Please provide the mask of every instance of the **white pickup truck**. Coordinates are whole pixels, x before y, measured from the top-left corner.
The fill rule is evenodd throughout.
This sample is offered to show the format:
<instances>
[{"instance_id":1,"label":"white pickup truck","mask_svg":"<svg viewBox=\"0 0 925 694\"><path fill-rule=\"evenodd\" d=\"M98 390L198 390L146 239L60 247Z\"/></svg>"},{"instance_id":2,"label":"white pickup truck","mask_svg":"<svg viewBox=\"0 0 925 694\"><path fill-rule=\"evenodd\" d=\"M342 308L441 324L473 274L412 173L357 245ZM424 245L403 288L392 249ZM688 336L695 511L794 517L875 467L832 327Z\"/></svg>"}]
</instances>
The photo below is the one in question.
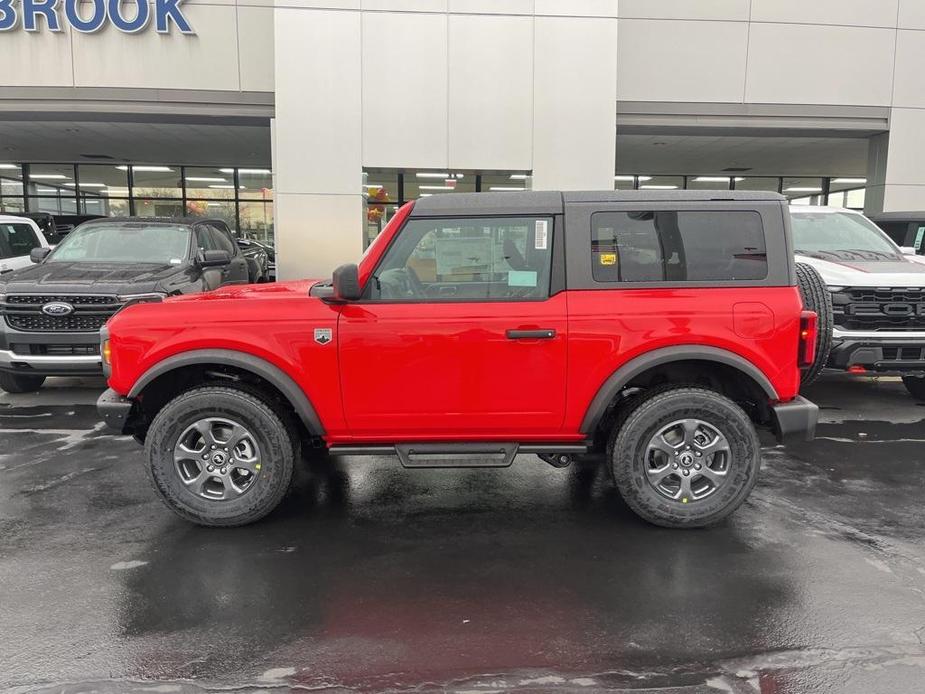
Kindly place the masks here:
<instances>
[{"instance_id":1,"label":"white pickup truck","mask_svg":"<svg viewBox=\"0 0 925 694\"><path fill-rule=\"evenodd\" d=\"M825 367L855 372L894 373L901 375L908 390L917 400L925 401L925 264L916 262L913 249L899 246L862 214L846 208L808 207L791 207L793 240L805 303L819 314L820 334L831 335L831 344L821 344L814 376Z\"/></svg>"},{"instance_id":2,"label":"white pickup truck","mask_svg":"<svg viewBox=\"0 0 925 694\"><path fill-rule=\"evenodd\" d=\"M0 215L0 274L5 274L31 265L30 253L35 248L47 248L48 244L44 236L35 222L27 218L5 215Z\"/></svg>"}]
</instances>

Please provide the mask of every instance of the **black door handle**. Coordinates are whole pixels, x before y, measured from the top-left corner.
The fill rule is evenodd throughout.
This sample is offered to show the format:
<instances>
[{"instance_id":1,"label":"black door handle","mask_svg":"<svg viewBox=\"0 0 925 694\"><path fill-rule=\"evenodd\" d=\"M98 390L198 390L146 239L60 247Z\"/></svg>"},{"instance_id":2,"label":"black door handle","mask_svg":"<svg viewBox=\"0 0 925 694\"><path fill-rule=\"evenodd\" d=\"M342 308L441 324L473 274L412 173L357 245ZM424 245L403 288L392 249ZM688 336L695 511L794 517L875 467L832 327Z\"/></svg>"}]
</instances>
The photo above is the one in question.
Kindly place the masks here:
<instances>
[{"instance_id":1,"label":"black door handle","mask_svg":"<svg viewBox=\"0 0 925 694\"><path fill-rule=\"evenodd\" d=\"M520 339L553 339L556 335L556 330L552 329L522 330L515 330L511 329L506 331L506 337L513 340Z\"/></svg>"}]
</instances>

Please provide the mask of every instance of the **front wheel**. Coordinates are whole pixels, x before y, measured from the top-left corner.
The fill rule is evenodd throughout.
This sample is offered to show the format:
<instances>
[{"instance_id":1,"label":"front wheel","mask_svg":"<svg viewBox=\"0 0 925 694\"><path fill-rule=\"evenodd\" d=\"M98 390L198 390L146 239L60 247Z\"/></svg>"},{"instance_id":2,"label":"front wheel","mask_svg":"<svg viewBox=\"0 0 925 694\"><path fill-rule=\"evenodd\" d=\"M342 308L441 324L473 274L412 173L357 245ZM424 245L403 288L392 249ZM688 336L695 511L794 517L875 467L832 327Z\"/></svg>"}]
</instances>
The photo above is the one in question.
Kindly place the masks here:
<instances>
[{"instance_id":1,"label":"front wheel","mask_svg":"<svg viewBox=\"0 0 925 694\"><path fill-rule=\"evenodd\" d=\"M905 375L902 378L904 384L909 393L917 400L921 402L925 402L925 376L917 375Z\"/></svg>"},{"instance_id":2,"label":"front wheel","mask_svg":"<svg viewBox=\"0 0 925 694\"><path fill-rule=\"evenodd\" d=\"M183 393L163 407L154 419L145 441L146 468L150 481L165 504L180 517L200 525L216 527L238 526L256 521L268 514L279 504L288 489L299 448L294 427L263 400L250 392L230 387L203 386Z\"/></svg>"},{"instance_id":3,"label":"front wheel","mask_svg":"<svg viewBox=\"0 0 925 694\"><path fill-rule=\"evenodd\" d=\"M9 393L17 394L22 393L29 393L38 391L46 380L46 376L38 376L17 374L13 374L6 372L0 372L0 389Z\"/></svg>"},{"instance_id":4,"label":"front wheel","mask_svg":"<svg viewBox=\"0 0 925 694\"><path fill-rule=\"evenodd\" d=\"M664 527L677 528L703 527L718 523L735 511L745 500L756 483L760 465L760 445L754 425L742 408L727 398L713 391L694 387L675 387L656 391L640 399L613 432L608 452L617 489L630 508L648 522Z\"/></svg>"}]
</instances>

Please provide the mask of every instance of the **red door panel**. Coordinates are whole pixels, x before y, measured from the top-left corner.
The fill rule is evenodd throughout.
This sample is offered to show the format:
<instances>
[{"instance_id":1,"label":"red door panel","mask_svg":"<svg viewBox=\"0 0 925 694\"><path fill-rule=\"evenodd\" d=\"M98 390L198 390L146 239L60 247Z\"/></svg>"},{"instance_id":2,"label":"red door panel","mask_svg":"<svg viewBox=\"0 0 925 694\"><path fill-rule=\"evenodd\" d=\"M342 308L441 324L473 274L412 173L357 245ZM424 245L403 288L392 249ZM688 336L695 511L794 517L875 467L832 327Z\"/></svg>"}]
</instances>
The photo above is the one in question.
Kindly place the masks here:
<instances>
[{"instance_id":1,"label":"red door panel","mask_svg":"<svg viewBox=\"0 0 925 694\"><path fill-rule=\"evenodd\" d=\"M338 335L341 379L346 421L353 437L366 440L485 439L509 440L554 439L561 430L565 409L567 323L565 293L543 301L501 302L381 303L345 305L339 318ZM547 339L510 339L509 330L550 330L555 335Z\"/></svg>"}]
</instances>

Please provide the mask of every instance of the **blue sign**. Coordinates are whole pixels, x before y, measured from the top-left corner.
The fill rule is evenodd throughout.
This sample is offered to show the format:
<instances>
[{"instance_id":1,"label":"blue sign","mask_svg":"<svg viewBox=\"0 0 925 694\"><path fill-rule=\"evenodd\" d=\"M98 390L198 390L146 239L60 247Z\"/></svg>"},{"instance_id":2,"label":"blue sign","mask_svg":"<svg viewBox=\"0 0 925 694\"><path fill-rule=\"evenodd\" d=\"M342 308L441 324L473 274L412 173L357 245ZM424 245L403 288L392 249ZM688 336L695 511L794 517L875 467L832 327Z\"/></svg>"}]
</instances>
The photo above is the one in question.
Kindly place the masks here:
<instances>
[{"instance_id":1,"label":"blue sign","mask_svg":"<svg viewBox=\"0 0 925 694\"><path fill-rule=\"evenodd\" d=\"M108 24L125 33L139 33L153 22L155 31L164 34L169 33L174 25L182 34L195 34L180 8L181 0L154 0L153 7L145 0L91 0L81 14L79 10L82 0L21 0L21 9L14 5L14 0L0 0L0 31L9 31L17 28L21 16L23 29L28 32L38 32L42 23L49 31L60 32L64 23L80 33L95 33ZM122 5L129 5L128 12Z\"/></svg>"}]
</instances>

